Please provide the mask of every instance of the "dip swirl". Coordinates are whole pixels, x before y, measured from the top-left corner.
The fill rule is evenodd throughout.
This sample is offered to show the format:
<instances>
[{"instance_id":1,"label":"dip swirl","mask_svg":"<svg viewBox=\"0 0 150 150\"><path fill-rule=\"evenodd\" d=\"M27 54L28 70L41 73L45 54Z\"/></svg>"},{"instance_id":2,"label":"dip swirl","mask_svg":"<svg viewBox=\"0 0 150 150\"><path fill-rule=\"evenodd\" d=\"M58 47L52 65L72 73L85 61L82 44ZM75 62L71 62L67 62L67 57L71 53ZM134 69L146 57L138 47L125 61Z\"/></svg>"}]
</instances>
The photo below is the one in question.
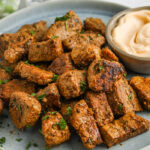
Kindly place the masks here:
<instances>
[{"instance_id":1,"label":"dip swirl","mask_svg":"<svg viewBox=\"0 0 150 150\"><path fill-rule=\"evenodd\" d=\"M142 57L150 57L150 10L142 10L138 11L130 12L121 18L120 19L117 25L113 30L112 34L113 40L118 47L122 50L125 51L130 54L136 55Z\"/></svg>"}]
</instances>

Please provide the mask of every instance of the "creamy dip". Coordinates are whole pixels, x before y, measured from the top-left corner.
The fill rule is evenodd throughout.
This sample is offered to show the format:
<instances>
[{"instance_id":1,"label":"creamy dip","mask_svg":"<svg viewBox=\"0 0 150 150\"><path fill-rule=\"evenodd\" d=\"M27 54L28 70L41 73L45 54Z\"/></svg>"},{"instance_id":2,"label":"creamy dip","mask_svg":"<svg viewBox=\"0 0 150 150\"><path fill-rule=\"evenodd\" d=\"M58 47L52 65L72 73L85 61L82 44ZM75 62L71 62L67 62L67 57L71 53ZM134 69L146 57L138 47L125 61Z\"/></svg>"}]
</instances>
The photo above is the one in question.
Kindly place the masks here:
<instances>
[{"instance_id":1,"label":"creamy dip","mask_svg":"<svg viewBox=\"0 0 150 150\"><path fill-rule=\"evenodd\" d=\"M150 57L150 10L141 10L139 11L129 12L129 13L122 17L119 21L117 25L113 30L112 34L113 40L118 47L122 50L127 52L130 54L131 54L143 57Z\"/></svg>"}]
</instances>

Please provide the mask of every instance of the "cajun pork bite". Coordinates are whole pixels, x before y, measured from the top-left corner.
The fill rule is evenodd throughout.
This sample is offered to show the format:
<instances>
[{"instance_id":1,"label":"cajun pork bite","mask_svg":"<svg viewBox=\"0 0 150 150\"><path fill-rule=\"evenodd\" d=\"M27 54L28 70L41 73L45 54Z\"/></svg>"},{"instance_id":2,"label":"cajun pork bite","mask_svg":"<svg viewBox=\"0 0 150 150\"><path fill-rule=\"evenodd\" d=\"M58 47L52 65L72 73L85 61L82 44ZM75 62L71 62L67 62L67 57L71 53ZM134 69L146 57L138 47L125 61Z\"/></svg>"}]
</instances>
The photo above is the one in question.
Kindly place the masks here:
<instances>
[{"instance_id":1,"label":"cajun pork bite","mask_svg":"<svg viewBox=\"0 0 150 150\"><path fill-rule=\"evenodd\" d=\"M0 69L0 80L2 83L1 84L6 81L10 80L11 78L10 74L7 72L5 72L7 71L1 68Z\"/></svg>"},{"instance_id":2,"label":"cajun pork bite","mask_svg":"<svg viewBox=\"0 0 150 150\"><path fill-rule=\"evenodd\" d=\"M129 112L136 111L142 111L142 109L136 94L135 92L130 85L129 85L127 80L123 77L122 78L116 81L115 82L113 86L113 91L111 93L107 93L107 95L108 101L112 109L114 114L117 115L123 115Z\"/></svg>"},{"instance_id":3,"label":"cajun pork bite","mask_svg":"<svg viewBox=\"0 0 150 150\"><path fill-rule=\"evenodd\" d=\"M106 125L101 128L101 130L100 130L104 140L108 147L110 147L116 144L121 143L121 142L126 140L132 137L137 136L137 135L147 131L148 129L149 131L149 121L137 115L133 112L129 112L131 113L128 113L119 119L114 121L115 122Z\"/></svg>"},{"instance_id":4,"label":"cajun pork bite","mask_svg":"<svg viewBox=\"0 0 150 150\"><path fill-rule=\"evenodd\" d=\"M98 59L99 61L101 53L101 52L100 48L92 44L88 44L84 46L81 46L81 45L74 48L73 49L71 53L72 61L73 59L74 64L80 67L85 67L89 65L93 60Z\"/></svg>"},{"instance_id":5,"label":"cajun pork bite","mask_svg":"<svg viewBox=\"0 0 150 150\"><path fill-rule=\"evenodd\" d=\"M0 98L4 100L6 102L8 102L10 98L12 93L16 91L18 91L25 92L30 94L34 92L35 92L35 84L33 83L31 83L25 80L14 79L6 83L1 85L0 88Z\"/></svg>"},{"instance_id":6,"label":"cajun pork bite","mask_svg":"<svg viewBox=\"0 0 150 150\"><path fill-rule=\"evenodd\" d=\"M53 61L48 68L48 70L54 72L56 74L60 75L64 73L65 72L70 71L68 70L73 70L74 68L71 58L71 57L70 53L64 53L58 57L54 60Z\"/></svg>"},{"instance_id":7,"label":"cajun pork bite","mask_svg":"<svg viewBox=\"0 0 150 150\"><path fill-rule=\"evenodd\" d=\"M59 108L61 107L60 96L58 89L56 85L56 83L51 83L53 84L47 84L49 85L44 88L45 89L40 89L40 91L36 94L36 98L40 100L42 105L44 108L44 109L49 108L57 107Z\"/></svg>"},{"instance_id":8,"label":"cajun pork bite","mask_svg":"<svg viewBox=\"0 0 150 150\"><path fill-rule=\"evenodd\" d=\"M101 53L101 57L104 59L112 61L119 61L118 57L107 47L106 47L102 49Z\"/></svg>"},{"instance_id":9,"label":"cajun pork bite","mask_svg":"<svg viewBox=\"0 0 150 150\"><path fill-rule=\"evenodd\" d=\"M87 86L86 79L86 71L82 70L73 70L71 71L65 72L65 73L59 76L57 82L60 93L64 98L68 100L68 99L75 98L85 93L87 87L85 86Z\"/></svg>"},{"instance_id":10,"label":"cajun pork bite","mask_svg":"<svg viewBox=\"0 0 150 150\"><path fill-rule=\"evenodd\" d=\"M17 31L20 32L25 32L29 34L33 37L33 41L38 42L43 40L43 38L47 31L47 25L46 27L47 23L44 21L42 20L33 24L30 24L24 25Z\"/></svg>"},{"instance_id":11,"label":"cajun pork bite","mask_svg":"<svg viewBox=\"0 0 150 150\"><path fill-rule=\"evenodd\" d=\"M86 18L84 22L85 29L88 30L89 30L100 33L105 36L105 25L102 21L102 20L98 18L94 18L90 17L91 18Z\"/></svg>"},{"instance_id":12,"label":"cajun pork bite","mask_svg":"<svg viewBox=\"0 0 150 150\"><path fill-rule=\"evenodd\" d=\"M70 10L69 12L64 15L66 16L58 17L55 19L55 23L50 26L47 33L46 38L46 39L53 38L57 36L62 40L64 40L73 35L81 31L82 29L82 23L80 19L76 14L74 11Z\"/></svg>"},{"instance_id":13,"label":"cajun pork bite","mask_svg":"<svg viewBox=\"0 0 150 150\"><path fill-rule=\"evenodd\" d=\"M21 129L23 129L28 126L34 126L37 120L39 119L41 111L41 105L37 99L31 96L31 95L24 92L13 92L11 96L9 106L9 110L12 121L16 128Z\"/></svg>"},{"instance_id":14,"label":"cajun pork bite","mask_svg":"<svg viewBox=\"0 0 150 150\"><path fill-rule=\"evenodd\" d=\"M92 110L93 110L95 119L96 120L99 127L101 127L107 124L112 122L114 120L114 116L110 107L107 101L107 98L105 93L95 93L91 91L88 91L86 94L85 98L87 103Z\"/></svg>"},{"instance_id":15,"label":"cajun pork bite","mask_svg":"<svg viewBox=\"0 0 150 150\"><path fill-rule=\"evenodd\" d=\"M41 42L37 42L30 45L29 48L28 59L32 62L50 61L54 60L57 57L63 53L62 43L60 39L58 38L54 39L50 39L46 41Z\"/></svg>"},{"instance_id":16,"label":"cajun pork bite","mask_svg":"<svg viewBox=\"0 0 150 150\"><path fill-rule=\"evenodd\" d=\"M93 149L96 145L101 144L103 142L99 131L95 120L94 119L92 109L89 108L85 101L86 100L80 100L75 104L73 109L72 112L71 120L71 124L77 132L81 138L82 142L85 147L89 149Z\"/></svg>"},{"instance_id":17,"label":"cajun pork bite","mask_svg":"<svg viewBox=\"0 0 150 150\"><path fill-rule=\"evenodd\" d=\"M45 70L39 68L33 65L20 61L22 62L19 62L14 71L15 73L19 75L23 78L27 79L29 81L36 83L40 85L45 85L52 81L54 73L53 73L49 71L49 72Z\"/></svg>"},{"instance_id":18,"label":"cajun pork bite","mask_svg":"<svg viewBox=\"0 0 150 150\"><path fill-rule=\"evenodd\" d=\"M70 139L70 135L71 135L67 124L65 120L63 118L60 113L55 111L50 111L52 112L47 112L42 118L42 133L44 136L45 142L47 147L50 147L58 145L64 142L69 140Z\"/></svg>"},{"instance_id":19,"label":"cajun pork bite","mask_svg":"<svg viewBox=\"0 0 150 150\"><path fill-rule=\"evenodd\" d=\"M99 36L99 34L91 31L87 31L83 33L76 34L70 37L63 41L64 46L68 49L71 50L76 47L80 45L84 46L88 44L92 44L98 47L101 47L105 42L105 38L103 36Z\"/></svg>"},{"instance_id":20,"label":"cajun pork bite","mask_svg":"<svg viewBox=\"0 0 150 150\"><path fill-rule=\"evenodd\" d=\"M146 110L150 111L150 78L146 78L138 76L134 76L133 78L132 76L130 83L132 86L136 91L139 97L141 103Z\"/></svg>"},{"instance_id":21,"label":"cajun pork bite","mask_svg":"<svg viewBox=\"0 0 150 150\"><path fill-rule=\"evenodd\" d=\"M113 83L117 80L122 77L124 72L125 72L123 66L119 63L114 61L114 62L103 59L99 60L96 60L91 63L88 69L88 80L89 88L94 91L97 92L103 91L104 92L108 92L112 91Z\"/></svg>"}]
</instances>

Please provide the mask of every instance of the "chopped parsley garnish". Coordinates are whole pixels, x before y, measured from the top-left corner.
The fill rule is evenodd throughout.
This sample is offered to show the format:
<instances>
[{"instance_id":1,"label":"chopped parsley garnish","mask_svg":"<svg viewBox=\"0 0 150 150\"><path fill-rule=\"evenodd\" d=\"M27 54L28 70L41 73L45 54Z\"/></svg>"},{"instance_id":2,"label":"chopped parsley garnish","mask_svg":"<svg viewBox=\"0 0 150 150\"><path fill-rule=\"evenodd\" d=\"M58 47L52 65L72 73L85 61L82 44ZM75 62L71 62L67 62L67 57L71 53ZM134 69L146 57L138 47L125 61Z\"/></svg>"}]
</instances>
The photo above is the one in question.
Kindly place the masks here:
<instances>
[{"instance_id":1,"label":"chopped parsley garnish","mask_svg":"<svg viewBox=\"0 0 150 150\"><path fill-rule=\"evenodd\" d=\"M43 134L41 129L39 129L39 133Z\"/></svg>"},{"instance_id":2,"label":"chopped parsley garnish","mask_svg":"<svg viewBox=\"0 0 150 150\"><path fill-rule=\"evenodd\" d=\"M66 20L65 25L65 30L68 31L68 24Z\"/></svg>"},{"instance_id":3,"label":"chopped parsley garnish","mask_svg":"<svg viewBox=\"0 0 150 150\"><path fill-rule=\"evenodd\" d=\"M90 40L94 40L93 39L90 35L89 38Z\"/></svg>"},{"instance_id":4,"label":"chopped parsley garnish","mask_svg":"<svg viewBox=\"0 0 150 150\"><path fill-rule=\"evenodd\" d=\"M36 93L31 93L31 96L35 97L36 95Z\"/></svg>"},{"instance_id":5,"label":"chopped parsley garnish","mask_svg":"<svg viewBox=\"0 0 150 150\"><path fill-rule=\"evenodd\" d=\"M31 146L32 145L31 142L29 142L26 147L26 150L30 150L29 149Z\"/></svg>"},{"instance_id":6,"label":"chopped parsley garnish","mask_svg":"<svg viewBox=\"0 0 150 150\"><path fill-rule=\"evenodd\" d=\"M54 74L52 80L52 82L54 82L58 79L58 75L56 74Z\"/></svg>"},{"instance_id":7,"label":"chopped parsley garnish","mask_svg":"<svg viewBox=\"0 0 150 150\"><path fill-rule=\"evenodd\" d=\"M70 14L68 13L64 16L60 17L56 17L55 22L60 21L65 21L71 18Z\"/></svg>"},{"instance_id":8,"label":"chopped parsley garnish","mask_svg":"<svg viewBox=\"0 0 150 150\"><path fill-rule=\"evenodd\" d=\"M26 128L30 128L31 127L28 123L26 126Z\"/></svg>"},{"instance_id":9,"label":"chopped parsley garnish","mask_svg":"<svg viewBox=\"0 0 150 150\"><path fill-rule=\"evenodd\" d=\"M132 94L129 94L128 99L131 100L132 98Z\"/></svg>"},{"instance_id":10,"label":"chopped parsley garnish","mask_svg":"<svg viewBox=\"0 0 150 150\"><path fill-rule=\"evenodd\" d=\"M10 80L3 80L5 81L0 80L0 85L5 84Z\"/></svg>"},{"instance_id":11,"label":"chopped parsley garnish","mask_svg":"<svg viewBox=\"0 0 150 150\"><path fill-rule=\"evenodd\" d=\"M65 129L67 124L65 120L62 118L61 119L59 122L59 123L54 124L53 123L52 128L56 125L58 125L60 129L60 130L64 130Z\"/></svg>"},{"instance_id":12,"label":"chopped parsley garnish","mask_svg":"<svg viewBox=\"0 0 150 150\"><path fill-rule=\"evenodd\" d=\"M103 70L103 66L100 66L99 69L100 71Z\"/></svg>"},{"instance_id":13,"label":"chopped parsley garnish","mask_svg":"<svg viewBox=\"0 0 150 150\"><path fill-rule=\"evenodd\" d=\"M18 109L20 113L21 116L22 114L22 108L20 104L18 107Z\"/></svg>"},{"instance_id":14,"label":"chopped parsley garnish","mask_svg":"<svg viewBox=\"0 0 150 150\"><path fill-rule=\"evenodd\" d=\"M52 39L60 38L59 37L59 36L53 36Z\"/></svg>"},{"instance_id":15,"label":"chopped parsley garnish","mask_svg":"<svg viewBox=\"0 0 150 150\"><path fill-rule=\"evenodd\" d=\"M3 138L0 138L0 146L1 148L6 141L6 138L5 137L1 137Z\"/></svg>"},{"instance_id":16,"label":"chopped parsley garnish","mask_svg":"<svg viewBox=\"0 0 150 150\"><path fill-rule=\"evenodd\" d=\"M54 115L58 112L55 111L50 113L52 114L53 115Z\"/></svg>"},{"instance_id":17,"label":"chopped parsley garnish","mask_svg":"<svg viewBox=\"0 0 150 150\"><path fill-rule=\"evenodd\" d=\"M126 77L126 75L127 74L123 73L123 77Z\"/></svg>"},{"instance_id":18,"label":"chopped parsley garnish","mask_svg":"<svg viewBox=\"0 0 150 150\"><path fill-rule=\"evenodd\" d=\"M46 147L45 150L52 150L48 147Z\"/></svg>"},{"instance_id":19,"label":"chopped parsley garnish","mask_svg":"<svg viewBox=\"0 0 150 150\"><path fill-rule=\"evenodd\" d=\"M85 91L87 87L86 88L87 84L83 81L80 82L80 87L82 91Z\"/></svg>"},{"instance_id":20,"label":"chopped parsley garnish","mask_svg":"<svg viewBox=\"0 0 150 150\"><path fill-rule=\"evenodd\" d=\"M123 105L121 104L119 107L120 111L121 110L123 109Z\"/></svg>"},{"instance_id":21,"label":"chopped parsley garnish","mask_svg":"<svg viewBox=\"0 0 150 150\"><path fill-rule=\"evenodd\" d=\"M32 36L35 34L34 30L31 30L30 32Z\"/></svg>"},{"instance_id":22,"label":"chopped parsley garnish","mask_svg":"<svg viewBox=\"0 0 150 150\"><path fill-rule=\"evenodd\" d=\"M100 37L102 35L100 33L96 36Z\"/></svg>"},{"instance_id":23,"label":"chopped parsley garnish","mask_svg":"<svg viewBox=\"0 0 150 150\"><path fill-rule=\"evenodd\" d=\"M84 34L85 31L83 29L80 33L80 34Z\"/></svg>"},{"instance_id":24,"label":"chopped parsley garnish","mask_svg":"<svg viewBox=\"0 0 150 150\"><path fill-rule=\"evenodd\" d=\"M38 96L37 95L37 99L40 101L43 100L44 97L45 99L46 95L47 94L43 94Z\"/></svg>"},{"instance_id":25,"label":"chopped parsley garnish","mask_svg":"<svg viewBox=\"0 0 150 150\"><path fill-rule=\"evenodd\" d=\"M28 60L27 60L23 63L25 64L29 64Z\"/></svg>"},{"instance_id":26,"label":"chopped parsley garnish","mask_svg":"<svg viewBox=\"0 0 150 150\"><path fill-rule=\"evenodd\" d=\"M22 138L17 138L16 141L18 142L22 141Z\"/></svg>"},{"instance_id":27,"label":"chopped parsley garnish","mask_svg":"<svg viewBox=\"0 0 150 150\"><path fill-rule=\"evenodd\" d=\"M8 72L12 72L12 69L10 67L6 67L5 70Z\"/></svg>"},{"instance_id":28,"label":"chopped parsley garnish","mask_svg":"<svg viewBox=\"0 0 150 150\"><path fill-rule=\"evenodd\" d=\"M66 115L72 115L72 109L69 105L67 108L67 112Z\"/></svg>"},{"instance_id":29,"label":"chopped parsley garnish","mask_svg":"<svg viewBox=\"0 0 150 150\"><path fill-rule=\"evenodd\" d=\"M46 116L42 117L42 120L45 120L49 118L49 115L44 115Z\"/></svg>"}]
</instances>

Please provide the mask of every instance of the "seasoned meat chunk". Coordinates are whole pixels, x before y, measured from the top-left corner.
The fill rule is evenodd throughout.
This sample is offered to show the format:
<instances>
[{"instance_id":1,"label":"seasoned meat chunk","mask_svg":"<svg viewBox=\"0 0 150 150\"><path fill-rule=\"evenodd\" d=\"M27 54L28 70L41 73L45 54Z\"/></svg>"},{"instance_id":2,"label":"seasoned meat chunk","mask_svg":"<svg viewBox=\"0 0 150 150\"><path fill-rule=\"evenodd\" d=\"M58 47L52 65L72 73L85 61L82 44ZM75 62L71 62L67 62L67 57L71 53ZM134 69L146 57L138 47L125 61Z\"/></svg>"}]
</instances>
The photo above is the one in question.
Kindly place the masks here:
<instances>
[{"instance_id":1,"label":"seasoned meat chunk","mask_svg":"<svg viewBox=\"0 0 150 150\"><path fill-rule=\"evenodd\" d=\"M95 119L96 120L99 127L101 127L113 121L114 119L114 117L111 109L107 101L107 98L105 93L95 93L91 91L88 91L86 94L85 98L87 103L92 110L93 110Z\"/></svg>"},{"instance_id":2,"label":"seasoned meat chunk","mask_svg":"<svg viewBox=\"0 0 150 150\"><path fill-rule=\"evenodd\" d=\"M39 119L41 111L41 105L38 100L35 99L35 98L28 94L24 92L13 92L11 96L9 106L9 110L12 121L16 128L20 129L24 129L27 126L34 126L37 120Z\"/></svg>"},{"instance_id":3,"label":"seasoned meat chunk","mask_svg":"<svg viewBox=\"0 0 150 150\"><path fill-rule=\"evenodd\" d=\"M54 60L57 57L63 53L62 43L60 39L58 38L56 39L50 39L46 41L41 42L37 42L30 45L29 48L28 59L32 62L50 61Z\"/></svg>"},{"instance_id":4,"label":"seasoned meat chunk","mask_svg":"<svg viewBox=\"0 0 150 150\"><path fill-rule=\"evenodd\" d=\"M104 48L103 48L101 52L102 58L107 60L114 61L119 61L118 57L107 47L106 47Z\"/></svg>"},{"instance_id":5,"label":"seasoned meat chunk","mask_svg":"<svg viewBox=\"0 0 150 150\"><path fill-rule=\"evenodd\" d=\"M39 68L29 64L25 64L25 62L22 62L18 63L18 64L15 69L14 72L19 75L23 78L24 78L32 82L36 83L40 85L44 85L47 84L52 81L52 79L54 74L51 72L49 72L45 70L43 70Z\"/></svg>"},{"instance_id":6,"label":"seasoned meat chunk","mask_svg":"<svg viewBox=\"0 0 150 150\"><path fill-rule=\"evenodd\" d=\"M36 98L41 100L41 102L44 108L51 108L55 106L56 107L60 108L61 104L60 99L60 95L56 85L56 83L51 83L53 84L50 84L43 89L42 89L36 94Z\"/></svg>"},{"instance_id":7,"label":"seasoned meat chunk","mask_svg":"<svg viewBox=\"0 0 150 150\"><path fill-rule=\"evenodd\" d=\"M133 78L132 76L130 83L132 86L136 91L139 97L141 103L145 109L150 111L150 78L146 78L138 76L134 76Z\"/></svg>"},{"instance_id":8,"label":"seasoned meat chunk","mask_svg":"<svg viewBox=\"0 0 150 150\"><path fill-rule=\"evenodd\" d=\"M88 30L89 30L93 31L98 32L105 36L105 25L102 21L102 20L98 18L94 18L90 17L91 18L86 18L84 22L85 29Z\"/></svg>"},{"instance_id":9,"label":"seasoned meat chunk","mask_svg":"<svg viewBox=\"0 0 150 150\"><path fill-rule=\"evenodd\" d=\"M100 134L95 120L94 119L92 110L89 108L85 101L86 100L81 100L75 104L73 109L72 112L71 120L71 124L75 129L78 133L81 138L82 141L84 146L89 149L93 149L96 145L101 144L103 142Z\"/></svg>"},{"instance_id":10,"label":"seasoned meat chunk","mask_svg":"<svg viewBox=\"0 0 150 150\"><path fill-rule=\"evenodd\" d=\"M98 47L101 47L105 42L105 38L102 36L98 36L98 34L90 31L91 32L85 32L82 34L76 34L70 37L63 41L64 46L68 49L71 50L79 45L83 45L84 46L88 44L92 44Z\"/></svg>"},{"instance_id":11,"label":"seasoned meat chunk","mask_svg":"<svg viewBox=\"0 0 150 150\"><path fill-rule=\"evenodd\" d=\"M0 80L2 83L1 84L5 81L7 81L11 79L11 77L9 73L7 72L5 72L7 71L1 68L0 69Z\"/></svg>"},{"instance_id":12,"label":"seasoned meat chunk","mask_svg":"<svg viewBox=\"0 0 150 150\"><path fill-rule=\"evenodd\" d=\"M76 14L74 11L70 10L65 16L61 17L58 18L58 16L55 20L55 23L50 26L47 33L46 38L52 38L56 36L57 36L62 40L64 40L71 36L76 34L76 33L81 31L82 29L82 23L80 19Z\"/></svg>"},{"instance_id":13,"label":"seasoned meat chunk","mask_svg":"<svg viewBox=\"0 0 150 150\"><path fill-rule=\"evenodd\" d=\"M114 121L115 122L106 125L101 128L101 133L105 142L106 142L107 146L110 147L121 142L126 140L132 137L137 136L137 135L147 131L148 129L149 131L149 121L137 115L133 112L130 112L119 119Z\"/></svg>"},{"instance_id":14,"label":"seasoned meat chunk","mask_svg":"<svg viewBox=\"0 0 150 150\"><path fill-rule=\"evenodd\" d=\"M47 112L45 116L42 117L42 132L44 136L44 137L47 147L50 147L58 145L64 142L69 140L70 139L70 135L71 135L68 127L66 122L63 118L59 112L53 111L54 112L50 111L52 112Z\"/></svg>"},{"instance_id":15,"label":"seasoned meat chunk","mask_svg":"<svg viewBox=\"0 0 150 150\"><path fill-rule=\"evenodd\" d=\"M97 92L103 91L110 92L112 89L113 83L117 80L123 76L124 70L123 66L119 63L117 62L113 62L106 60L102 59L100 60L96 60L91 63L88 69L88 80L89 88L94 91Z\"/></svg>"},{"instance_id":16,"label":"seasoned meat chunk","mask_svg":"<svg viewBox=\"0 0 150 150\"><path fill-rule=\"evenodd\" d=\"M54 60L48 68L49 72L50 70L56 74L60 75L64 73L65 72L70 71L68 70L73 70L74 68L74 66L73 66L70 53L65 53L61 55Z\"/></svg>"},{"instance_id":17,"label":"seasoned meat chunk","mask_svg":"<svg viewBox=\"0 0 150 150\"><path fill-rule=\"evenodd\" d=\"M81 95L85 92L87 83L86 82L86 71L80 70L73 70L71 71L65 72L65 73L59 76L57 82L60 93L65 99L69 99L77 97Z\"/></svg>"},{"instance_id":18,"label":"seasoned meat chunk","mask_svg":"<svg viewBox=\"0 0 150 150\"><path fill-rule=\"evenodd\" d=\"M31 93L35 92L35 84L25 81L27 80L22 80L14 79L10 81L5 84L1 85L0 88L0 98L6 101L7 102L8 102L10 98L12 93L16 91L17 93L17 91L24 92L31 94Z\"/></svg>"},{"instance_id":19,"label":"seasoned meat chunk","mask_svg":"<svg viewBox=\"0 0 150 150\"><path fill-rule=\"evenodd\" d=\"M89 65L93 60L98 59L99 61L101 53L101 52L100 48L92 44L88 44L84 46L78 46L74 48L73 49L71 53L72 61L73 59L74 64L80 67L85 67Z\"/></svg>"},{"instance_id":20,"label":"seasoned meat chunk","mask_svg":"<svg viewBox=\"0 0 150 150\"><path fill-rule=\"evenodd\" d=\"M2 114L4 107L3 101L0 99L0 116Z\"/></svg>"},{"instance_id":21,"label":"seasoned meat chunk","mask_svg":"<svg viewBox=\"0 0 150 150\"><path fill-rule=\"evenodd\" d=\"M130 85L129 85L127 80L123 77L122 78L116 81L113 86L113 90L112 93L108 93L107 95L108 101L112 109L114 114L117 115L123 115L129 112L136 111L142 111L142 109L138 100L137 96L135 92Z\"/></svg>"},{"instance_id":22,"label":"seasoned meat chunk","mask_svg":"<svg viewBox=\"0 0 150 150\"><path fill-rule=\"evenodd\" d=\"M30 24L24 25L17 31L20 32L25 32L31 35L32 36L34 41L37 42L42 41L44 36L45 36L46 32L47 32L47 28L46 24L48 24L46 22L41 20L42 21L37 22L33 24Z\"/></svg>"}]
</instances>

